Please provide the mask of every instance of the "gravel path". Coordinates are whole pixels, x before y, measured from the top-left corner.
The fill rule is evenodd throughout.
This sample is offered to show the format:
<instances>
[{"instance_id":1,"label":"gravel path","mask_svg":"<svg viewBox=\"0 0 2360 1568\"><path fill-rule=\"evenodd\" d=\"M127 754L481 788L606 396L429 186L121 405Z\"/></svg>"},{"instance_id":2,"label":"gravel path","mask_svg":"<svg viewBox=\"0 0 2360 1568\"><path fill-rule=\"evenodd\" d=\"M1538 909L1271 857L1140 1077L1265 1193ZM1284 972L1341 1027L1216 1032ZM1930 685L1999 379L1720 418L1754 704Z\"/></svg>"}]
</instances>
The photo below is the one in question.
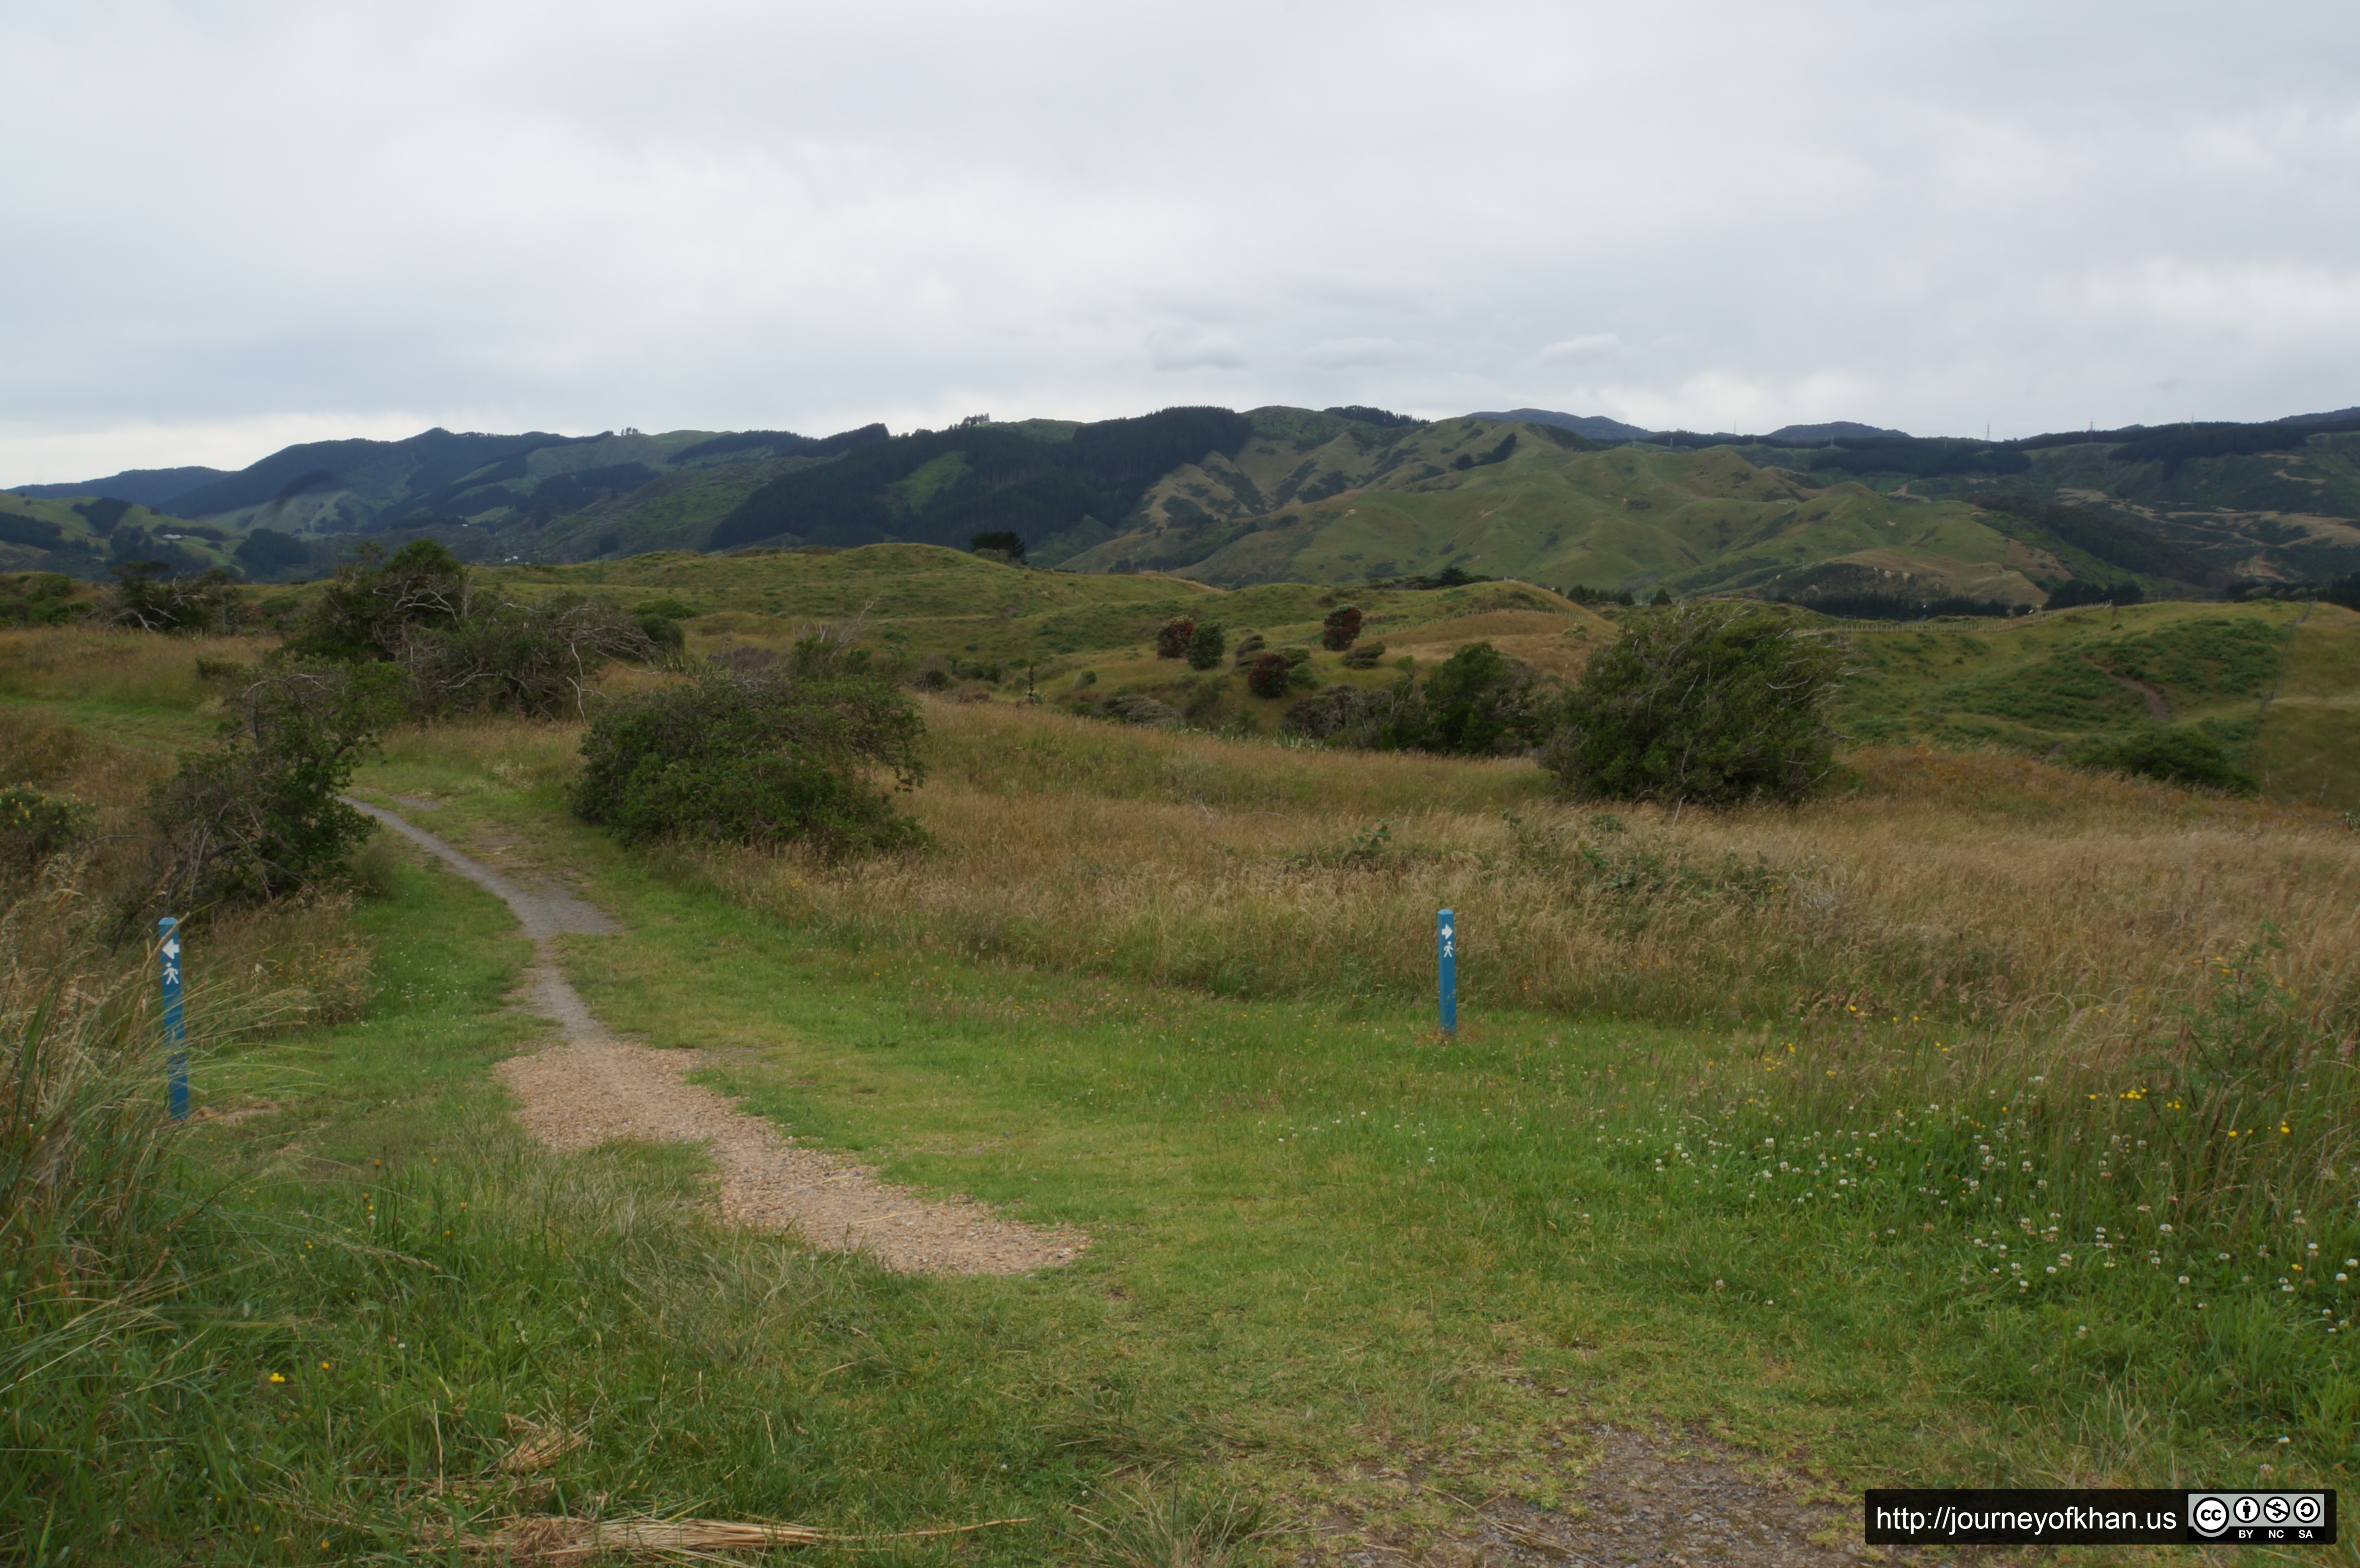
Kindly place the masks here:
<instances>
[{"instance_id":1,"label":"gravel path","mask_svg":"<svg viewBox=\"0 0 2360 1568\"><path fill-rule=\"evenodd\" d=\"M581 1150L619 1138L705 1143L721 1170L720 1210L728 1220L768 1231L792 1229L819 1247L868 1251L887 1268L906 1271L1010 1274L1063 1263L1088 1245L1088 1237L1071 1229L1040 1230L1003 1218L973 1200L931 1201L877 1179L873 1171L796 1144L766 1118L746 1114L719 1094L684 1080L705 1061L700 1051L655 1050L611 1038L565 977L550 941L560 933L612 934L622 929L601 910L560 887L523 881L485 866L390 811L353 800L354 807L406 836L508 904L535 944L535 964L527 975L526 1005L561 1026L563 1042L502 1063L497 1073L520 1101L519 1118L542 1143L561 1151Z\"/></svg>"}]
</instances>

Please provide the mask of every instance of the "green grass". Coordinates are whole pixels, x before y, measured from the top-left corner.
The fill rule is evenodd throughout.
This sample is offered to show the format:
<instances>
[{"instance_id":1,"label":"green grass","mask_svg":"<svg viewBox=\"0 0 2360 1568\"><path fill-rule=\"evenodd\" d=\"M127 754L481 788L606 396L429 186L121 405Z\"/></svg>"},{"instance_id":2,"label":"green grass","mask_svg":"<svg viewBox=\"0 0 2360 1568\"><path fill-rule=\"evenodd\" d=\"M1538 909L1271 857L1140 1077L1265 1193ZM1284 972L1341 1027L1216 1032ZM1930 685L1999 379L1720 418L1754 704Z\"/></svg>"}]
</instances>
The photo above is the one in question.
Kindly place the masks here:
<instances>
[{"instance_id":1,"label":"green grass","mask_svg":"<svg viewBox=\"0 0 2360 1568\"><path fill-rule=\"evenodd\" d=\"M447 800L421 823L577 876L627 932L566 940L574 981L615 1028L714 1053L707 1077L810 1141L846 1150L929 1192L963 1192L1097 1238L1074 1266L1029 1279L914 1279L710 1225L693 1203L710 1176L693 1149L629 1148L552 1158L517 1132L489 1070L535 1032L502 1005L525 950L495 902L409 852L363 920L378 953L375 999L358 1022L223 1050L200 1062L200 1105L262 1114L200 1124L184 1144L179 1295L154 1326L43 1386L12 1388L0 1541L28 1560L312 1562L410 1552L427 1527L541 1508L789 1519L856 1536L1023 1515L1036 1523L881 1551L886 1563L1085 1561L1079 1516L1142 1470L1168 1469L1201 1497L1269 1499L1272 1518L1442 1527L1445 1491L1568 1504L1600 1423L1690 1423L1762 1456L1801 1455L1815 1485L2346 1480L2359 1454L2351 1288L2331 1278L2360 1236L2343 1201L2289 1221L2287 1200L2333 1188L2221 1168L2212 1188L2253 1203L2157 1231L2188 1171L2151 1172L2126 1140L2170 1125L2144 1101L2089 1110L2044 1077L1881 1078L1943 1047L1915 1018L1701 1028L1475 1005L1459 1040L1437 1038L1423 1006L1328 990L1275 1001L989 963L939 942L864 942L856 924L752 913L679 861L626 855L558 810L573 734L525 724L401 733L361 787ZM2259 657L2217 607L2160 606L2122 616L1878 633L1874 655L1894 688L1949 693L2070 656L2130 659L2194 714L2251 711ZM1266 769L1108 728L1058 748L967 759L996 788L1046 796L1084 774L1120 799L1169 797L1180 764L1197 801L1245 811L1301 810L1317 780L1274 749ZM587 1440L530 1495L501 1479L511 1416L559 1422ZM131 734L171 713L179 666L153 659L106 687ZM1470 806L1520 799L1501 766L1439 763L1417 792ZM2255 985L2187 1029L2292 1028ZM2297 639L2301 691L2336 659Z\"/></svg>"},{"instance_id":2,"label":"green grass","mask_svg":"<svg viewBox=\"0 0 2360 1568\"><path fill-rule=\"evenodd\" d=\"M2360 811L2360 614L2330 604L2317 604L2289 632L2282 675L2274 687L2246 760L2268 793L2347 812Z\"/></svg>"},{"instance_id":3,"label":"green grass","mask_svg":"<svg viewBox=\"0 0 2360 1568\"><path fill-rule=\"evenodd\" d=\"M658 1043L721 1052L712 1079L808 1138L851 1151L927 1190L970 1192L1032 1219L1081 1225L1100 1242L1077 1268L1031 1286L1081 1363L1121 1368L1129 1409L1194 1422L1185 1452L1283 1496L1326 1495L1338 1466L1416 1460L1543 1503L1563 1499L1566 1473L1534 1457L1578 1421L1648 1417L1697 1421L1775 1453L1800 1444L1833 1476L1939 1480L2252 1474L2259 1462L2340 1475L2351 1464L2355 1382L2318 1310L2350 1315L2343 1286L2274 1287L2308 1238L2333 1253L2360 1244L2347 1218L2325 1215L2232 1264L2153 1232L2138 1172L2120 1182L2066 1145L2071 1119L2033 1080L1935 1110L1861 1093L1847 1048L1752 1027L1732 1033L1484 1009L1455 1045L1438 1040L1419 1014L1349 1002L1239 1003L1104 978L997 969L924 945L863 948L733 909L684 871L633 861L552 817L548 791L469 793L437 822L529 838L633 923L628 939L581 941L574 978L604 1017ZM1827 1069L1841 1091L1784 1088ZM2030 1288L1993 1266L2031 1257ZM1994 1175L1981 1149L2037 1169ZM402 785L432 779L429 759L412 755ZM1807 1170L1779 1174L1765 1138ZM2076 1256L2060 1278L2041 1273L2059 1250Z\"/></svg>"},{"instance_id":4,"label":"green grass","mask_svg":"<svg viewBox=\"0 0 2360 1568\"><path fill-rule=\"evenodd\" d=\"M2040 752L2089 735L2115 734L2161 724L2199 724L2242 749L2276 681L2287 632L2302 607L2280 604L2218 604L2164 603L2114 610L2090 608L2018 621L1952 619L1903 626L1834 626L1856 652L1856 670L1839 702L1839 727L1860 741L1885 742L1915 738L1950 745L1995 744ZM2130 681L2150 685L2164 701L2169 716L2159 720Z\"/></svg>"}]
</instances>

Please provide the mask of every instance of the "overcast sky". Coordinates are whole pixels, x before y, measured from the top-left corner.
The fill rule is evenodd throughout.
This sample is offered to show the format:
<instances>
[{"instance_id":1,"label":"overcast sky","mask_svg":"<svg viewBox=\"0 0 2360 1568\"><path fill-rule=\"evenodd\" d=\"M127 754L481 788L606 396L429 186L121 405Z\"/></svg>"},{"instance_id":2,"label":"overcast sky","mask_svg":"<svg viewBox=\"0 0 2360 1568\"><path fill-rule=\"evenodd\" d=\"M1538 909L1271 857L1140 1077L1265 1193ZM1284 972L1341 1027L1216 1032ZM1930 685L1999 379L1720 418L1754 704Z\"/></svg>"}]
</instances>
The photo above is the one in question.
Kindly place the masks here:
<instances>
[{"instance_id":1,"label":"overcast sky","mask_svg":"<svg viewBox=\"0 0 2360 1568\"><path fill-rule=\"evenodd\" d=\"M0 0L0 482L73 481L127 466L242 465L290 441L450 429L788 428L817 435L880 418L898 430L969 415L1103 417L1182 403L1371 403L1429 416L1525 404L1710 430L1852 418L1926 433L2013 433L2185 419L2256 419L2360 404L2360 5L2278 4L1585 4L786 5L750 0L364 5Z\"/></svg>"}]
</instances>

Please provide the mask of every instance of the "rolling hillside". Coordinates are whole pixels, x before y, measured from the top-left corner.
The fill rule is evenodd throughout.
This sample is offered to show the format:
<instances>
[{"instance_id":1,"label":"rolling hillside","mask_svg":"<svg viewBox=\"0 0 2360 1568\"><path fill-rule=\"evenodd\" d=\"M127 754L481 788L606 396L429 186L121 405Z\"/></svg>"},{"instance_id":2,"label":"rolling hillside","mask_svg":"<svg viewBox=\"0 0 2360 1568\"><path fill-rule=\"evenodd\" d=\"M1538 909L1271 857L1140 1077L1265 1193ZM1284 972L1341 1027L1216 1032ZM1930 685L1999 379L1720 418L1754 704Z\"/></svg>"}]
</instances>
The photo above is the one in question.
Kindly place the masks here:
<instances>
[{"instance_id":1,"label":"rolling hillside","mask_svg":"<svg viewBox=\"0 0 2360 1568\"><path fill-rule=\"evenodd\" d=\"M1569 682L1638 609L1597 614L1545 590L1504 581L1430 591L1277 583L1226 588L1162 573L1091 574L1006 565L942 548L891 543L855 549L759 550L726 557L676 551L574 566L490 570L486 583L506 593L574 590L683 617L695 652L789 644L810 623L867 613L866 644L906 675L940 670L950 695L971 701L1042 701L1087 713L1121 695L1151 696L1200 728L1272 734L1293 698L1251 698L1231 658L1206 673L1153 655L1154 628L1176 615L1220 622L1233 642L1256 633L1272 648L1306 648L1314 685L1383 686L1400 678L1404 659L1426 670L1471 641L1490 641L1552 682ZM1823 635L1842 639L1852 666L1836 715L1840 729L1858 746L1913 744L2050 756L2081 739L2186 725L2203 729L2257 778L2270 796L2342 810L2360 808L2360 615L2331 604L2180 603L1886 626L1804 616ZM1376 668L1353 670L1317 645L1323 615L1343 603L1364 610L1363 642L1384 645Z\"/></svg>"},{"instance_id":2,"label":"rolling hillside","mask_svg":"<svg viewBox=\"0 0 2360 1568\"><path fill-rule=\"evenodd\" d=\"M1167 572L1226 586L1287 581L1338 584L1446 571L1634 593L1866 593L2037 604L2060 582L2136 583L2152 597L2220 597L2242 582L2320 583L2360 569L2360 419L2348 411L2267 424L2121 430L1999 442L1915 438L1862 423L1792 427L1764 438L1662 433L1535 409L1425 422L1360 407L1319 411L1273 406L1243 413L1193 408L1098 422L979 420L895 437L875 425L820 440L783 431L494 435L431 430L401 441L329 441L288 448L237 474L169 469L0 495L0 567L101 577L133 548L181 569L226 564L261 581L318 576L358 542L433 538L475 561L581 561L656 551L907 541L960 546L977 531L1016 531L1033 562L1083 572ZM126 510L139 535L93 527L76 507Z\"/></svg>"}]
</instances>

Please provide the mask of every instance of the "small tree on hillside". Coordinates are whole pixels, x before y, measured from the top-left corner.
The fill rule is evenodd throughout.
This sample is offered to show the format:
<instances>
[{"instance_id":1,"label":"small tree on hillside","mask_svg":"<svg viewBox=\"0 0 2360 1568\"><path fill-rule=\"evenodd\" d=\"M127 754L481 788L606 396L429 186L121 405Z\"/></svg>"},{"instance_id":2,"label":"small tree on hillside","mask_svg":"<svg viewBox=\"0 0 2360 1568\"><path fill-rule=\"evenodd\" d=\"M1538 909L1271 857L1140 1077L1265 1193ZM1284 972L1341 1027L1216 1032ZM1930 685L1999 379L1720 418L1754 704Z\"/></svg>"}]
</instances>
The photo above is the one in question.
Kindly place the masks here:
<instances>
[{"instance_id":1,"label":"small tree on hillside","mask_svg":"<svg viewBox=\"0 0 2360 1568\"><path fill-rule=\"evenodd\" d=\"M1291 668L1283 655L1275 652L1264 652L1259 656L1249 669L1247 681L1249 691L1256 697L1273 699L1284 697L1289 690Z\"/></svg>"},{"instance_id":2,"label":"small tree on hillside","mask_svg":"<svg viewBox=\"0 0 2360 1568\"><path fill-rule=\"evenodd\" d=\"M1757 608L1723 603L1693 604L1629 622L1622 637L1594 657L1562 710L1560 726L1543 750L1542 762L1569 787L1587 795L1715 806L1761 799L1793 801L1810 792L1830 772L1835 735L1826 713L1842 672L1840 649L1822 638L1801 637L1786 617Z\"/></svg>"},{"instance_id":3,"label":"small tree on hillside","mask_svg":"<svg viewBox=\"0 0 2360 1568\"><path fill-rule=\"evenodd\" d=\"M1185 657L1196 630L1196 621L1192 617L1175 617L1163 625L1156 633L1156 656L1160 659L1177 659Z\"/></svg>"},{"instance_id":4,"label":"small tree on hillside","mask_svg":"<svg viewBox=\"0 0 2360 1568\"><path fill-rule=\"evenodd\" d=\"M1341 652L1350 648L1359 636L1363 625L1362 612L1357 606L1345 606L1331 612L1325 619L1321 636L1322 646L1330 651Z\"/></svg>"},{"instance_id":5,"label":"small tree on hillside","mask_svg":"<svg viewBox=\"0 0 2360 1568\"><path fill-rule=\"evenodd\" d=\"M1226 655L1227 640L1225 630L1218 622L1204 622L1196 625L1190 637L1186 651L1187 661L1194 670L1207 670L1218 666Z\"/></svg>"}]
</instances>

